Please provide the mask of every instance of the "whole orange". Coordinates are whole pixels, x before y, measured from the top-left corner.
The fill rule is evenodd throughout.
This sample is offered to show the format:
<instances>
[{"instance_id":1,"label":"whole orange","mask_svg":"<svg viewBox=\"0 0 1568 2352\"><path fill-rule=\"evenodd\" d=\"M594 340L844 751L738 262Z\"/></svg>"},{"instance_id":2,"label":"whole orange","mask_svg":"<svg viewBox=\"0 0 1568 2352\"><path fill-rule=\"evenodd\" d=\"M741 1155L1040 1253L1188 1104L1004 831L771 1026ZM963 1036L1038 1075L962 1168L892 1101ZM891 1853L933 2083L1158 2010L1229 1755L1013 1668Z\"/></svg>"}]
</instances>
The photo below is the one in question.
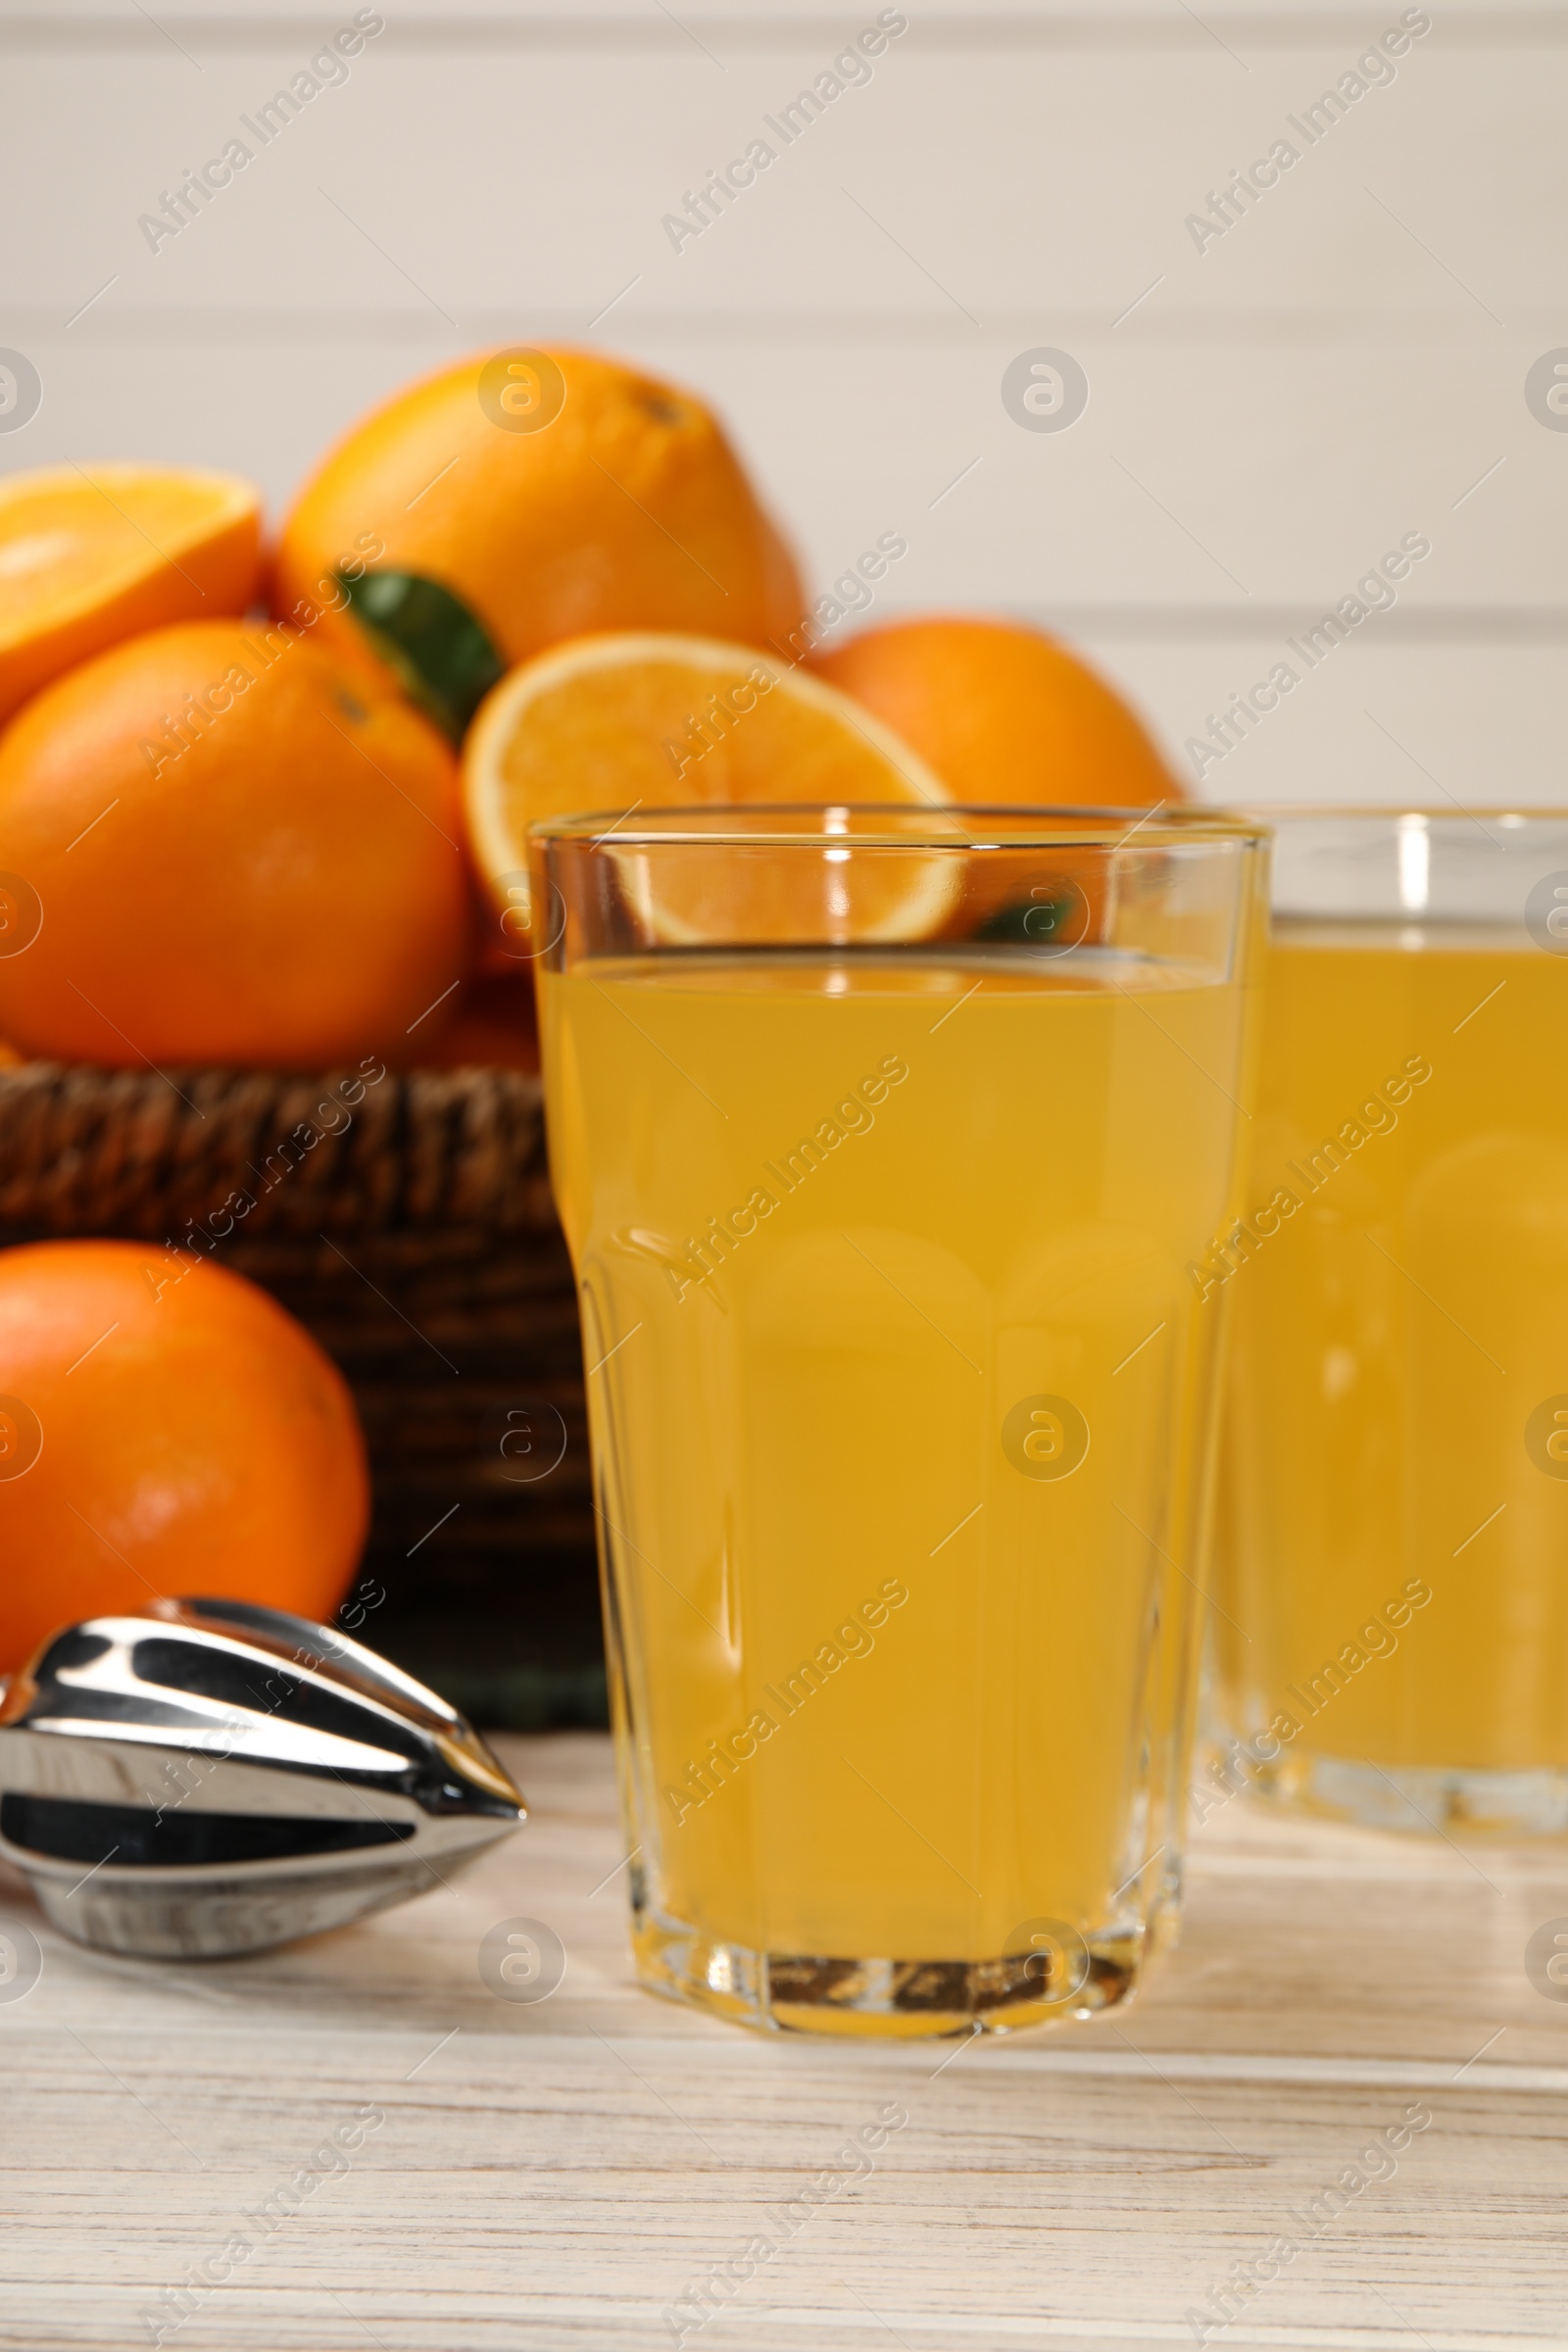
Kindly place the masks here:
<instances>
[{"instance_id":1,"label":"whole orange","mask_svg":"<svg viewBox=\"0 0 1568 2352\"><path fill-rule=\"evenodd\" d=\"M635 628L685 631L760 645L798 626L804 603L794 564L715 418L693 395L600 354L561 349L475 355L405 389L359 423L326 458L284 521L273 570L273 611L303 622L324 603L323 639L355 640L362 629L333 585L342 572L361 597L366 576L411 574L449 593L481 628L499 662L460 708L456 730L499 671L577 634ZM405 676L440 692L452 646L404 639Z\"/></svg>"},{"instance_id":2,"label":"whole orange","mask_svg":"<svg viewBox=\"0 0 1568 2352\"><path fill-rule=\"evenodd\" d=\"M1057 804L1142 807L1185 797L1136 713L1083 661L1038 629L990 619L940 615L888 623L812 660L817 672L881 717L938 773L956 802L969 806Z\"/></svg>"},{"instance_id":3,"label":"whole orange","mask_svg":"<svg viewBox=\"0 0 1568 2352\"><path fill-rule=\"evenodd\" d=\"M466 960L468 901L455 762L445 742L381 674L350 667L307 638L224 620L155 631L111 650L41 691L0 739L0 1031L25 1054L125 1066L200 1063L317 1068L370 1053L405 1054L408 1029L459 979Z\"/></svg>"},{"instance_id":4,"label":"whole orange","mask_svg":"<svg viewBox=\"0 0 1568 2352\"><path fill-rule=\"evenodd\" d=\"M131 1242L64 1240L0 1250L0 1673L16 1670L52 1631L87 1615L137 1610L155 1596L217 1595L247 1599L325 1620L338 1605L356 1566L369 1516L365 1448L351 1396L339 1373L304 1329L255 1285L211 1263Z\"/></svg>"}]
</instances>

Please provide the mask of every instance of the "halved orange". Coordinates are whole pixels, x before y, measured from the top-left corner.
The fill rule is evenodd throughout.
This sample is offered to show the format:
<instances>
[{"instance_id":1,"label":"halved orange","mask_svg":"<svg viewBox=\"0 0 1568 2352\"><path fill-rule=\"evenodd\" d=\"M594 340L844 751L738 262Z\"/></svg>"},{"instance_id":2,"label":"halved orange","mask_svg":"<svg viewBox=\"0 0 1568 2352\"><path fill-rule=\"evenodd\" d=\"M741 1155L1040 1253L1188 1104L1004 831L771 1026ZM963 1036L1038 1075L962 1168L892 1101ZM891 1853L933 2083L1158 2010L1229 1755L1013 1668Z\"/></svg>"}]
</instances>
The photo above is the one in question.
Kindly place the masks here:
<instances>
[{"instance_id":1,"label":"halved orange","mask_svg":"<svg viewBox=\"0 0 1568 2352\"><path fill-rule=\"evenodd\" d=\"M747 647L676 634L628 631L576 639L515 668L492 691L474 720L464 754L464 784L471 840L515 953L530 946L526 883L529 824L551 817L600 812L634 833L636 812L696 807L941 805L947 797L935 775L880 720L823 682ZM662 940L814 938L812 906L821 894L822 878L798 859L799 889L784 878L792 854L746 867L694 847L685 872L665 855L645 910ZM943 860L904 856L886 863L881 884L857 879L855 932L858 938L915 936L944 913L951 891Z\"/></svg>"},{"instance_id":2,"label":"halved orange","mask_svg":"<svg viewBox=\"0 0 1568 2352\"><path fill-rule=\"evenodd\" d=\"M0 723L40 686L98 652L129 636L173 622L223 618L243 613L259 586L261 494L249 481L225 474L120 463L26 470L0 482Z\"/></svg>"}]
</instances>

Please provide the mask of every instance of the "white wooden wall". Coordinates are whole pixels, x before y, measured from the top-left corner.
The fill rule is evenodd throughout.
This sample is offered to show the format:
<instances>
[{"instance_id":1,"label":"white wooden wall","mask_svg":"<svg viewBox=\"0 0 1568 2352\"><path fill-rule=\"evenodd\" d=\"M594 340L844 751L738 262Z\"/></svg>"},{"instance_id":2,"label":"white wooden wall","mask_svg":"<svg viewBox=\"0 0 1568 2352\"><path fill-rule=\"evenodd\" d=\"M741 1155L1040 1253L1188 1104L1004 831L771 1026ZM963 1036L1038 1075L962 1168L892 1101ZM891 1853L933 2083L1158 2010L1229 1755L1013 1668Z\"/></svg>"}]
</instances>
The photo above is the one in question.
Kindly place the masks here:
<instances>
[{"instance_id":1,"label":"white wooden wall","mask_svg":"<svg viewBox=\"0 0 1568 2352\"><path fill-rule=\"evenodd\" d=\"M1374 615L1203 783L1209 796L1559 800L1568 612L1568 440L1526 407L1526 370L1567 340L1568 12L1559 3L1431 5L1432 28L1228 234L1198 251L1185 218L1281 134L1402 12L1400 3L1188 7L1185 0L906 5L909 29L706 234L674 251L660 221L879 14L873 0L828 11L806 0L385 1L386 30L177 238L151 252L136 221L354 16L351 0L303 15L223 0L70 0L0 14L0 344L25 352L44 379L38 416L0 442L0 466L134 454L246 469L282 503L331 436L399 381L482 343L594 339L686 381L721 408L822 584L887 528L910 542L878 611L945 606L1021 610L1066 630L1134 694L1180 761L1182 743L1407 532L1432 541L1393 610ZM1002 404L1006 364L1035 347L1066 349L1089 374L1089 408L1066 432L1022 430Z\"/></svg>"}]
</instances>

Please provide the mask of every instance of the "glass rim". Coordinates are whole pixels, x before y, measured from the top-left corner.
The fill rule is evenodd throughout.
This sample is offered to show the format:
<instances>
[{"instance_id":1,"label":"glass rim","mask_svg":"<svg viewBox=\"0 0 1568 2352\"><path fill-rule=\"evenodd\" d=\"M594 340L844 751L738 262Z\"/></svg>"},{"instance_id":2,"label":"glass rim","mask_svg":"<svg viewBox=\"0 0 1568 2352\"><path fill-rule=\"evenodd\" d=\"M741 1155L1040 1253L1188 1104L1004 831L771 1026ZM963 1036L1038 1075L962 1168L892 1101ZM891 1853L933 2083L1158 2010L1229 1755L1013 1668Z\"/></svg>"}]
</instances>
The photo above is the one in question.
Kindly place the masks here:
<instances>
[{"instance_id":1,"label":"glass rim","mask_svg":"<svg viewBox=\"0 0 1568 2352\"><path fill-rule=\"evenodd\" d=\"M1271 833L1267 816L1192 803L1141 808L1088 804L992 805L784 802L742 806L708 804L649 811L630 824L626 812L608 810L570 813L535 820L526 827L529 843L645 848L665 846L803 849L837 846L971 853L1049 849L1114 852L1133 842L1151 850L1182 844L1266 846Z\"/></svg>"},{"instance_id":2,"label":"glass rim","mask_svg":"<svg viewBox=\"0 0 1568 2352\"><path fill-rule=\"evenodd\" d=\"M1252 818L1266 826L1313 821L1334 822L1380 821L1387 824L1415 819L1425 823L1472 824L1485 830L1489 823L1505 823L1513 830L1539 823L1568 824L1568 804L1519 808L1505 803L1479 808L1455 805L1436 806L1413 801L1364 804L1291 802L1266 806L1244 803L1222 805L1242 816Z\"/></svg>"}]
</instances>

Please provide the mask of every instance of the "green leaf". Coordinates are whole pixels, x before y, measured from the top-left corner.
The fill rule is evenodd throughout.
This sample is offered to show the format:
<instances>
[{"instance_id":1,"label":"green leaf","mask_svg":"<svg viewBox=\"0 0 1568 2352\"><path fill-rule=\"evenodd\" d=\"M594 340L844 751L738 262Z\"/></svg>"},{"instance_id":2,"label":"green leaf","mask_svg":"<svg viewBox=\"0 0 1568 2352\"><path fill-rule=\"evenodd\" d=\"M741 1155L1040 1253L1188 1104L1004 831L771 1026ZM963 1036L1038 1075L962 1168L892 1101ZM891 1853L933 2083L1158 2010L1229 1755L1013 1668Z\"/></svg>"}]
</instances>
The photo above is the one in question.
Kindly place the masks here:
<instances>
[{"instance_id":1,"label":"green leaf","mask_svg":"<svg viewBox=\"0 0 1568 2352\"><path fill-rule=\"evenodd\" d=\"M356 579L337 573L353 613L377 655L392 667L410 696L456 744L460 742L481 699L504 673L506 665L479 620L450 589L436 581L409 571L368 570Z\"/></svg>"},{"instance_id":2,"label":"green leaf","mask_svg":"<svg viewBox=\"0 0 1568 2352\"><path fill-rule=\"evenodd\" d=\"M1082 907L1082 898L1071 883L1063 882L1059 894L1008 905L993 913L977 927L974 937L989 941L1009 942L1041 948L1058 944Z\"/></svg>"}]
</instances>

